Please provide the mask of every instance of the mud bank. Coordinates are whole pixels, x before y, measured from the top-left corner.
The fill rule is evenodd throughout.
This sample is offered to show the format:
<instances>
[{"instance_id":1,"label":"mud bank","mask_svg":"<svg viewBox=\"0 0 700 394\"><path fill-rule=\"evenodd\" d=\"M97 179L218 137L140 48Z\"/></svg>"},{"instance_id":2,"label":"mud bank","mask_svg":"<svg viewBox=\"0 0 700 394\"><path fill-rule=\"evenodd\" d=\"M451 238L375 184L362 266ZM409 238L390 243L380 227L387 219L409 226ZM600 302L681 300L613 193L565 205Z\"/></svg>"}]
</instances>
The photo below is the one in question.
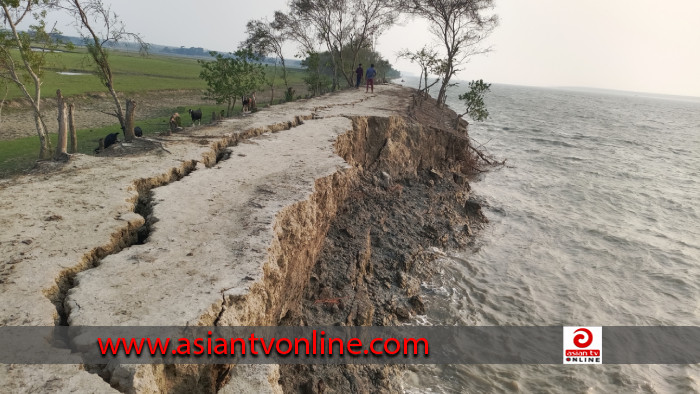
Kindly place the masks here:
<instances>
[{"instance_id":1,"label":"mud bank","mask_svg":"<svg viewBox=\"0 0 700 394\"><path fill-rule=\"evenodd\" d=\"M6 258L0 274L3 301L0 311L2 325L262 325L323 323L367 324L393 324L420 310L419 277L429 271L427 246L464 242L475 222L465 214L468 186L464 180L473 164L468 157L465 137L418 124L404 117L411 91L393 86L383 86L373 95L352 91L274 108L243 119L227 121L214 128L195 128L161 141L167 149L136 157L100 158L76 155L66 166L53 173L0 183L0 196L9 203L0 220L7 230L0 239L0 248ZM22 391L219 392L282 392L337 382L322 372L310 380L294 380L294 369L271 366L113 365L98 367L48 366L0 366L0 387ZM318 307L317 300L344 297L348 303ZM389 372L380 387L393 388ZM371 379L356 388L371 389ZM341 276L349 285L340 287Z\"/></svg>"},{"instance_id":2,"label":"mud bank","mask_svg":"<svg viewBox=\"0 0 700 394\"><path fill-rule=\"evenodd\" d=\"M425 312L420 284L436 273L437 267L432 263L439 255L437 248L463 248L485 221L477 204L469 200L469 186L465 179L465 141L448 133L396 118L355 118L353 132L339 138L337 147L346 160L361 168L357 185L331 225L298 308L290 311L279 324L298 326L373 326L400 325ZM280 369L280 382L285 393L321 393L341 390L360 393L371 392L400 392L402 366L396 365L282 365Z\"/></svg>"}]
</instances>

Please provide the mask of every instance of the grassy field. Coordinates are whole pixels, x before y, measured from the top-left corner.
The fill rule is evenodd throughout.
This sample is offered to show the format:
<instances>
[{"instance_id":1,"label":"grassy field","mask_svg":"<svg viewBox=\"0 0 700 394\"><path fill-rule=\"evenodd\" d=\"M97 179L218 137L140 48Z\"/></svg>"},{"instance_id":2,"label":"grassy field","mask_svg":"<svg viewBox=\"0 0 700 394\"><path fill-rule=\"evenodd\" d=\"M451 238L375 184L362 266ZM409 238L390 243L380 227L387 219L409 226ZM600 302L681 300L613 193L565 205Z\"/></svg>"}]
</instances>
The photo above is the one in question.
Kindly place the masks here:
<instances>
[{"instance_id":1,"label":"grassy field","mask_svg":"<svg viewBox=\"0 0 700 394\"><path fill-rule=\"evenodd\" d=\"M170 56L150 55L145 57L133 52L125 52L113 51L110 56L110 63L113 70L115 90L119 92L128 93L158 90L188 90L193 89L206 90L206 83L198 77L201 68L196 59ZM94 67L84 50L79 49L69 52L59 52L47 54L47 61L42 78L42 92L44 97L53 96L56 90L60 89L65 97L80 95L93 92L106 92L106 88L102 84L97 76L93 74ZM290 84L303 84L303 73L299 70L291 69L290 74ZM20 90L12 84L9 88L7 100L23 97ZM282 87L281 70L278 66L276 84ZM83 73L87 75L64 75L59 72ZM273 66L267 66L266 70L270 76L273 71Z\"/></svg>"},{"instance_id":2,"label":"grassy field","mask_svg":"<svg viewBox=\"0 0 700 394\"><path fill-rule=\"evenodd\" d=\"M207 85L199 77L200 66L195 59L164 56L152 56L144 57L135 53L123 52L112 52L110 59L114 74L115 88L120 93L141 93L151 91L174 90L189 90L204 91ZM106 92L99 79L91 73L93 69L85 52L79 49L73 52L65 52L48 54L47 65L42 78L42 92L44 97L50 97L60 88L64 96L68 97L97 92ZM34 136L6 141L0 141L0 177L5 177L20 173L32 167L38 156L39 146L38 137ZM112 132L121 132L117 122L111 126L89 129L78 130L79 152L92 155L99 139ZM140 120L136 122L144 131L145 135L153 134L166 130L170 114L177 112L185 116L187 110L183 107L170 108L164 107L161 116ZM293 69L288 71L290 84L302 97L306 92L302 71ZM284 85L281 79L281 70L278 66L276 75L275 102L284 96ZM218 112L226 106L208 105L201 106L205 120L210 118L211 111ZM258 106L268 104L269 87L261 87L258 97ZM8 100L22 97L18 89L12 85L8 94ZM88 75L63 75L58 72L86 73ZM273 72L272 65L265 68L270 76ZM51 136L54 148L57 136L54 132ZM240 99L234 113L240 113ZM184 125L188 125L188 117L183 116Z\"/></svg>"}]
</instances>

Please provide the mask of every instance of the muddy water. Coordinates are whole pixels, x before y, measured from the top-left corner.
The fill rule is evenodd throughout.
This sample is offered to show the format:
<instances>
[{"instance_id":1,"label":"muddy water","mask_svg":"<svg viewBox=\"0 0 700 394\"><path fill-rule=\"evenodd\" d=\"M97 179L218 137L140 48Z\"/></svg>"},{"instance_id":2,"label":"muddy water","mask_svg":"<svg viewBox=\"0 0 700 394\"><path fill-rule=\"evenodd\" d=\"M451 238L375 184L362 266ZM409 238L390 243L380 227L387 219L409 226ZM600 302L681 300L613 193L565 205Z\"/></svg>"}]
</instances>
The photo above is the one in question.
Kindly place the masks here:
<instances>
[{"instance_id":1,"label":"muddy water","mask_svg":"<svg viewBox=\"0 0 700 394\"><path fill-rule=\"evenodd\" d=\"M507 159L508 167L490 172L471 185L491 222L470 250L451 250L443 261L441 277L422 285L428 296L428 313L417 322L421 324L450 325L700 325L700 191L700 99L692 99L604 92L556 90L494 85L487 103L492 116L487 122L470 127L470 135L496 156ZM644 392L655 393L700 391L700 368L696 365L604 365L600 366L502 365L466 366L420 366L406 373L405 392ZM456 105L454 95L448 103Z\"/></svg>"}]
</instances>

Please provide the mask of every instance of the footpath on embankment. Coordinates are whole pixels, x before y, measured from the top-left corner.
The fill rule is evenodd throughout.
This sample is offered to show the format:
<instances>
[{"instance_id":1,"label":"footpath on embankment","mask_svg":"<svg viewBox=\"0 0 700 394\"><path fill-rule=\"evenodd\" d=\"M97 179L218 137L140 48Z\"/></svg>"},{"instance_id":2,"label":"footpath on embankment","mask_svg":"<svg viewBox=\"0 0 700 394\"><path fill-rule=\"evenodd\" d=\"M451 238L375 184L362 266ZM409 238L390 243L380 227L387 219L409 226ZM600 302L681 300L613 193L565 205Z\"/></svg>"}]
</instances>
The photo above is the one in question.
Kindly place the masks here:
<instances>
[{"instance_id":1,"label":"footpath on embankment","mask_svg":"<svg viewBox=\"0 0 700 394\"><path fill-rule=\"evenodd\" d=\"M227 119L212 126L187 127L183 132L157 138L159 147L139 154L93 156L75 155L66 163L35 174L1 181L0 242L0 326L152 326L277 325L292 310L297 310L333 219L360 181L360 173L371 166L389 178L399 178L428 169L439 175L448 170L457 178L469 172L458 159L468 143L448 133L429 132L406 124L405 114L413 91L393 85L378 86L373 94L353 90L274 107L241 118ZM0 365L0 389L7 392L235 392L244 388L255 391L280 392L280 372L277 366L215 366L111 365L104 367L76 365ZM116 148L128 151L128 143Z\"/></svg>"}]
</instances>

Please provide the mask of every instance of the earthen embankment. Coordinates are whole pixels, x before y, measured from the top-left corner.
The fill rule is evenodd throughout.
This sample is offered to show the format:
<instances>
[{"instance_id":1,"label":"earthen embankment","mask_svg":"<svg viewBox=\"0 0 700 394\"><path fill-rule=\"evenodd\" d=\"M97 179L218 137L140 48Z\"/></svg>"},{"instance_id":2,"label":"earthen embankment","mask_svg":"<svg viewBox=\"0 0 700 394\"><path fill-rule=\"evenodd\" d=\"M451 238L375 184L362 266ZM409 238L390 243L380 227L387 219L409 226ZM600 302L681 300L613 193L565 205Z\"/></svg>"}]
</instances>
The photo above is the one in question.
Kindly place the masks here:
<instances>
[{"instance_id":1,"label":"earthen embankment","mask_svg":"<svg viewBox=\"0 0 700 394\"><path fill-rule=\"evenodd\" d=\"M0 183L0 198L7 203L0 216L0 223L5 229L0 240L4 260L0 274L0 322L4 325L201 325L281 325L310 312L304 310L317 288L312 283L321 260L329 237L352 206L347 203L359 192L386 200L412 185L425 185L414 195L427 201L436 196L457 211L467 197L464 179L470 167L464 136L418 124L403 117L411 92L388 84L371 95L356 90L284 105L210 127L192 128L158 141L164 148L122 157L74 156L68 163L52 171ZM18 391L233 392L239 388L254 387L256 391L280 392L280 369L275 366L209 366L111 365L107 367L28 365L0 367L0 386ZM430 225L411 235L433 240L444 238L436 234L448 229L454 240L470 231L467 217L431 210L420 214L432 223L434 217L447 217L437 227ZM345 319L343 324L372 324L376 316L360 317L366 297L358 296L353 319ZM394 234L369 229L362 239L365 245L391 241ZM402 314L408 299L400 299L385 316ZM416 254L433 242L416 242L408 244ZM443 192L430 194L436 183ZM410 209L411 200L396 206ZM420 312L418 307L405 310L408 314ZM301 386L289 381L286 390ZM358 269L366 273L369 262ZM354 280L372 281L355 275Z\"/></svg>"}]
</instances>

